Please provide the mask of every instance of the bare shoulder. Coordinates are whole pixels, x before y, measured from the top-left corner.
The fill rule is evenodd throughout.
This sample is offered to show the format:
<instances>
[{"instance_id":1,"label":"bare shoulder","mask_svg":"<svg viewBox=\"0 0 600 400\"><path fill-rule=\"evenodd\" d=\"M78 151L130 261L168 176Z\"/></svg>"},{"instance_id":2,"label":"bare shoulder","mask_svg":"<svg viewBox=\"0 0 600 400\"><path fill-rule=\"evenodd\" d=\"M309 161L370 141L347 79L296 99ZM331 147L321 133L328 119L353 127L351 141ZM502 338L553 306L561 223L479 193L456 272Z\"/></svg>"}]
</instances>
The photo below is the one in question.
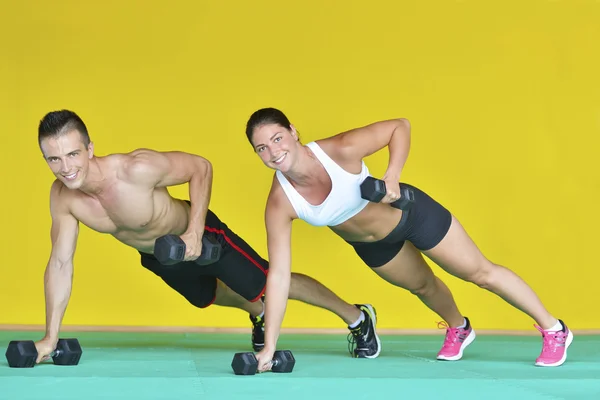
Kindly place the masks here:
<instances>
[{"instance_id":1,"label":"bare shoulder","mask_svg":"<svg viewBox=\"0 0 600 400\"><path fill-rule=\"evenodd\" d=\"M344 146L347 146L347 144L343 139L343 133L339 133L339 134L315 141L324 152L331 157L335 159L340 157L340 156L344 155Z\"/></svg>"},{"instance_id":2,"label":"bare shoulder","mask_svg":"<svg viewBox=\"0 0 600 400\"><path fill-rule=\"evenodd\" d=\"M353 173L359 173L362 167L362 158L352 151L352 147L344 137L343 133L316 141L320 148L338 165L348 172Z\"/></svg>"},{"instance_id":3,"label":"bare shoulder","mask_svg":"<svg viewBox=\"0 0 600 400\"><path fill-rule=\"evenodd\" d=\"M297 215L292 206L276 176L276 174L273 174L273 179L270 191L268 196L266 208L265 212L267 217L272 218L291 220L297 218Z\"/></svg>"},{"instance_id":4,"label":"bare shoulder","mask_svg":"<svg viewBox=\"0 0 600 400\"><path fill-rule=\"evenodd\" d=\"M318 143L328 155L337 161L353 163L359 161L384 147L388 144L393 133L398 128L410 132L410 123L405 117L379 121L338 133L330 137L318 141Z\"/></svg>"},{"instance_id":5,"label":"bare shoulder","mask_svg":"<svg viewBox=\"0 0 600 400\"><path fill-rule=\"evenodd\" d=\"M152 149L146 148L139 148L134 150L129 153L125 154L129 159L136 161L136 160L147 161L160 154L160 152Z\"/></svg>"},{"instance_id":6,"label":"bare shoulder","mask_svg":"<svg viewBox=\"0 0 600 400\"><path fill-rule=\"evenodd\" d=\"M51 186L50 190L50 194L51 200L57 201L59 200L61 195L66 188L64 184L59 180L55 179Z\"/></svg>"},{"instance_id":7,"label":"bare shoulder","mask_svg":"<svg viewBox=\"0 0 600 400\"><path fill-rule=\"evenodd\" d=\"M50 194L50 205L51 215L54 216L69 214L70 213L71 205L77 195L77 191L68 189L60 180L56 179L51 185Z\"/></svg>"},{"instance_id":8,"label":"bare shoulder","mask_svg":"<svg viewBox=\"0 0 600 400\"><path fill-rule=\"evenodd\" d=\"M352 150L354 144L348 138L363 128L355 128L350 130L337 133L331 136L321 139L315 141L324 152L331 158L339 164L353 163L361 160L354 157L354 153Z\"/></svg>"},{"instance_id":9,"label":"bare shoulder","mask_svg":"<svg viewBox=\"0 0 600 400\"><path fill-rule=\"evenodd\" d=\"M271 188L268 196L267 203L267 208L279 208L284 205L287 198L284 191L277 178L275 172L273 175Z\"/></svg>"},{"instance_id":10,"label":"bare shoulder","mask_svg":"<svg viewBox=\"0 0 600 400\"><path fill-rule=\"evenodd\" d=\"M148 174L155 164L160 156L160 152L150 149L144 148L140 148L125 154L113 155L118 158L114 160L118 165L118 175L120 178L138 181Z\"/></svg>"},{"instance_id":11,"label":"bare shoulder","mask_svg":"<svg viewBox=\"0 0 600 400\"><path fill-rule=\"evenodd\" d=\"M122 164L124 169L134 169L141 166L151 165L154 160L159 157L161 153L157 151L150 149L144 148L140 148L127 153L122 155Z\"/></svg>"}]
</instances>

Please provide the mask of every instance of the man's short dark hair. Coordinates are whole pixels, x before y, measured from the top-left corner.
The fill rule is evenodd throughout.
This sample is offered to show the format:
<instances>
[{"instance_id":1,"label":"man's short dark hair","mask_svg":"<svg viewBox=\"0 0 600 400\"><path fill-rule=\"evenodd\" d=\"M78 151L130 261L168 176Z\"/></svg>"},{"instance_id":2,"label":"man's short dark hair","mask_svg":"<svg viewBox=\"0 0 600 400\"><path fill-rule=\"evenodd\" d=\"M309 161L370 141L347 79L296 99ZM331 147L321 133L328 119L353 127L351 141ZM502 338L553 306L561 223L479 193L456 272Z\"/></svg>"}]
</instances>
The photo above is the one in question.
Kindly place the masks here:
<instances>
[{"instance_id":1,"label":"man's short dark hair","mask_svg":"<svg viewBox=\"0 0 600 400\"><path fill-rule=\"evenodd\" d=\"M40 146L42 141L47 138L63 135L76 129L80 134L86 149L90 143L90 138L86 127L83 121L75 112L68 110L51 111L44 116L44 117L40 122L38 130L38 142Z\"/></svg>"}]
</instances>

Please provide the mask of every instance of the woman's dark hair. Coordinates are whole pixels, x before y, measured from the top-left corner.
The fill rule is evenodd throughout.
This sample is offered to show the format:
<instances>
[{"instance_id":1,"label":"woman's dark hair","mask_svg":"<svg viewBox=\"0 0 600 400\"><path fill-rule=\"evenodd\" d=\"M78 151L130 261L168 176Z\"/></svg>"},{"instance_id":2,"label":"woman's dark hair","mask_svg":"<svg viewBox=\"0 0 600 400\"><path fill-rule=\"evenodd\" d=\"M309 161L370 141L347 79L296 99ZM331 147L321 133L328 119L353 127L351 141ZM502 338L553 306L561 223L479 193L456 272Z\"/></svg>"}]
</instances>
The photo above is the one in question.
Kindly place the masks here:
<instances>
[{"instance_id":1,"label":"woman's dark hair","mask_svg":"<svg viewBox=\"0 0 600 400\"><path fill-rule=\"evenodd\" d=\"M246 134L249 141L252 145L252 139L254 131L257 127L264 125L271 124L276 124L281 126L287 129L291 130L291 126L290 122L286 116L283 112L277 109L273 108L263 108L253 113L249 119L246 126Z\"/></svg>"}]
</instances>

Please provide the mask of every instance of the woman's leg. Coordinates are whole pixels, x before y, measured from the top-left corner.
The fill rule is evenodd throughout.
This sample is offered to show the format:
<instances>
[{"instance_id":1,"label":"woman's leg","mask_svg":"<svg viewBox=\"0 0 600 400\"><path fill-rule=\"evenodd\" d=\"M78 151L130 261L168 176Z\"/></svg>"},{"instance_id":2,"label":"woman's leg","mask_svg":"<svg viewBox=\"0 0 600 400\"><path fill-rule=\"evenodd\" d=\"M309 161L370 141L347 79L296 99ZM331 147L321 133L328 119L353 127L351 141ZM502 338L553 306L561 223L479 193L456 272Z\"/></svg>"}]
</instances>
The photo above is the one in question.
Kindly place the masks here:
<instances>
[{"instance_id":1,"label":"woman's leg","mask_svg":"<svg viewBox=\"0 0 600 400\"><path fill-rule=\"evenodd\" d=\"M450 326L455 327L462 325L465 320L459 310L449 289L440 279L436 277L431 269L424 259L420 252L409 242L405 242L399 253L391 260L383 266L371 269L385 280L394 285L408 290L419 298L423 303L447 322Z\"/></svg>"},{"instance_id":2,"label":"woman's leg","mask_svg":"<svg viewBox=\"0 0 600 400\"><path fill-rule=\"evenodd\" d=\"M505 267L492 263L483 255L456 218L453 215L450 229L442 241L433 248L423 252L443 269L454 276L473 283L496 294L515 307L524 312L532 318L544 329L548 329L554 326L558 321L546 309L534 291L515 273Z\"/></svg>"},{"instance_id":3,"label":"woman's leg","mask_svg":"<svg viewBox=\"0 0 600 400\"><path fill-rule=\"evenodd\" d=\"M559 366L566 360L566 350L572 340L572 334L567 327L548 312L537 295L529 285L515 273L504 267L493 263L484 256L456 218L452 216L451 226L448 232L441 242L431 249L423 253L449 273L464 280L475 284L496 294L515 307L528 315L535 320L540 327L544 340L543 352L536 361L536 365L547 366Z\"/></svg>"},{"instance_id":4,"label":"woman's leg","mask_svg":"<svg viewBox=\"0 0 600 400\"><path fill-rule=\"evenodd\" d=\"M437 278L419 251L415 248L413 244L407 241L397 255L390 261L382 267L372 268L376 273L390 283L408 290L415 295L427 306L445 320L444 325L447 329L443 345L436 357L441 360L457 360L461 359L465 348L475 339L475 334L467 318L460 313L451 292L444 282Z\"/></svg>"}]
</instances>

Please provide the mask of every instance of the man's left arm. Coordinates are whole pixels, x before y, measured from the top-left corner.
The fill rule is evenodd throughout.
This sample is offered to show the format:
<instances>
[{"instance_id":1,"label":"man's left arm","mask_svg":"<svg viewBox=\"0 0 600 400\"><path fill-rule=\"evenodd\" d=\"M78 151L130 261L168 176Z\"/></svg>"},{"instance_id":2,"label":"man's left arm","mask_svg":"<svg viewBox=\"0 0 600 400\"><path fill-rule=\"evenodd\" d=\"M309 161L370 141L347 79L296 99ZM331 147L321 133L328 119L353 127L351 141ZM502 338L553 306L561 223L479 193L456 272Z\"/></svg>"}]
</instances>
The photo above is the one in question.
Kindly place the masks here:
<instances>
[{"instance_id":1,"label":"man's left arm","mask_svg":"<svg viewBox=\"0 0 600 400\"><path fill-rule=\"evenodd\" d=\"M159 187L166 187L189 183L189 194L191 206L187 230L181 237L186 244L186 251L185 260L194 260L200 256L206 216L210 201L212 188L213 172L211 163L206 159L200 156L179 151L161 152L145 149L140 149L131 153L132 158L128 165L128 175L134 177L137 182L141 181Z\"/></svg>"}]
</instances>

